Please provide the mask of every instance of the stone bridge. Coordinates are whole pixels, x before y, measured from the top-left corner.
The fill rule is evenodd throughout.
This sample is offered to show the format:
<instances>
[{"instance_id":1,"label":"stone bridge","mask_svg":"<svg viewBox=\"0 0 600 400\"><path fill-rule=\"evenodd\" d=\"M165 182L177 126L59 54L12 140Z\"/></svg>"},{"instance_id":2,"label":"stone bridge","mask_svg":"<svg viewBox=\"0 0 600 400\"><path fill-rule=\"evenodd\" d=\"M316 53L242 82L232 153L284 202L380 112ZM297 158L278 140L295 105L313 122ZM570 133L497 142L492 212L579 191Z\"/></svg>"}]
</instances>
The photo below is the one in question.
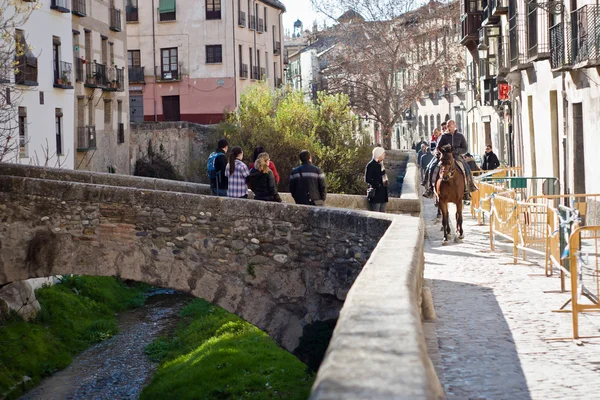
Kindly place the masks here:
<instances>
[{"instance_id":1,"label":"stone bridge","mask_svg":"<svg viewBox=\"0 0 600 400\"><path fill-rule=\"evenodd\" d=\"M68 274L115 276L188 292L220 306L264 330L290 352L297 347L305 325L318 321L339 318L328 352L313 388L313 398L438 398L441 392L424 343L420 314L423 267L423 225L420 217L374 213L330 207L334 205L362 205L362 196L332 196L327 208L320 208L205 196L207 188L201 185L124 176L0 164L0 285L29 278ZM418 200L414 195L396 202L396 207L414 214ZM414 179L416 172L412 164L407 175Z\"/></svg>"}]
</instances>

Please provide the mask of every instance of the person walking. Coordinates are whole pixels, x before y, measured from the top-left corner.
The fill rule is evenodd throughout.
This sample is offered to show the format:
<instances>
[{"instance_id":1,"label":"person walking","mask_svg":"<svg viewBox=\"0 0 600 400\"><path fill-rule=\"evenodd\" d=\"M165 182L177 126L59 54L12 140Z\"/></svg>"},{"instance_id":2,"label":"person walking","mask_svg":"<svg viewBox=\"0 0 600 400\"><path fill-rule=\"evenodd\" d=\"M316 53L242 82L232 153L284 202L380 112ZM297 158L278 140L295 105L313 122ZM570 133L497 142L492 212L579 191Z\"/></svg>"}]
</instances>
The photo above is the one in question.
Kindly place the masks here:
<instances>
[{"instance_id":1,"label":"person walking","mask_svg":"<svg viewBox=\"0 0 600 400\"><path fill-rule=\"evenodd\" d=\"M218 147L216 151L210 154L207 164L207 169L212 193L217 196L227 197L228 179L226 175L226 167L228 162L226 154L228 150L228 142L224 137L218 141Z\"/></svg>"},{"instance_id":2,"label":"person walking","mask_svg":"<svg viewBox=\"0 0 600 400\"><path fill-rule=\"evenodd\" d=\"M248 198L248 195L246 179L250 173L248 168L242 160L243 158L243 152L241 147L234 147L229 156L229 162L227 165L225 174L228 179L228 183L227 196L235 198Z\"/></svg>"},{"instance_id":3,"label":"person walking","mask_svg":"<svg viewBox=\"0 0 600 400\"><path fill-rule=\"evenodd\" d=\"M485 171L489 170L493 170L499 167L500 163L497 156L495 154L492 150L492 146L491 145L487 145L485 151L482 164L481 165L481 169Z\"/></svg>"},{"instance_id":4,"label":"person walking","mask_svg":"<svg viewBox=\"0 0 600 400\"><path fill-rule=\"evenodd\" d=\"M252 169L251 169L247 180L249 188L254 192L254 200L281 202L283 202L277 190L276 184L273 172L269 168L269 163L270 159L268 153L260 153L257 158Z\"/></svg>"},{"instance_id":5,"label":"person walking","mask_svg":"<svg viewBox=\"0 0 600 400\"><path fill-rule=\"evenodd\" d=\"M388 185L389 183L383 162L385 158L385 150L381 147L375 147L372 152L372 158L365 168L365 180L368 184L367 197L369 204L369 210L385 213L388 200Z\"/></svg>"},{"instance_id":6,"label":"person walking","mask_svg":"<svg viewBox=\"0 0 600 400\"><path fill-rule=\"evenodd\" d=\"M249 168L252 169L257 158L259 154L260 154L265 152L265 148L262 146L256 146L254 150L253 158L253 162L250 164ZM273 172L275 180L277 184L280 182L280 177L273 161L269 161L269 169Z\"/></svg>"},{"instance_id":7,"label":"person walking","mask_svg":"<svg viewBox=\"0 0 600 400\"><path fill-rule=\"evenodd\" d=\"M470 153L466 153L464 156L467 163L472 171L480 171L480 169L476 162L474 158Z\"/></svg>"},{"instance_id":8,"label":"person walking","mask_svg":"<svg viewBox=\"0 0 600 400\"><path fill-rule=\"evenodd\" d=\"M312 156L308 150L304 150L299 155L301 165L295 168L290 175L289 189L292 196L297 204L323 206L326 199L326 185L325 176L320 169L312 164Z\"/></svg>"}]
</instances>

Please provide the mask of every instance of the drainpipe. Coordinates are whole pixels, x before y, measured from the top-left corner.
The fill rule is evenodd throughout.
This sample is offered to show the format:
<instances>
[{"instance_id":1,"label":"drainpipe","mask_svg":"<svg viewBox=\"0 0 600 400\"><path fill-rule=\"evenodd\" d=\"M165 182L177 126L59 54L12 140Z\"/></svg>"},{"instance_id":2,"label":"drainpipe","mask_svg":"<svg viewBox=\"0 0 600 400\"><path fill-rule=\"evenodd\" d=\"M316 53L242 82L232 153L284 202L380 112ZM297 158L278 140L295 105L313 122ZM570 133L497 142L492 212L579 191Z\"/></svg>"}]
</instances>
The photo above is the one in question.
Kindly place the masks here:
<instances>
[{"instance_id":1,"label":"drainpipe","mask_svg":"<svg viewBox=\"0 0 600 400\"><path fill-rule=\"evenodd\" d=\"M232 5L233 27L233 61L234 61L233 65L234 71L233 75L234 79L234 107L236 110L238 105L237 92L237 85L238 81L237 77L236 58L237 49L236 42L236 36L235 36L237 24L235 17L236 17L235 12L235 0L230 1ZM240 62L241 64L241 59Z\"/></svg>"},{"instance_id":2,"label":"drainpipe","mask_svg":"<svg viewBox=\"0 0 600 400\"><path fill-rule=\"evenodd\" d=\"M254 54L254 64L258 69L259 61L257 56L258 52L257 45L256 41L258 25L258 12L255 1L252 1L252 7L253 11L255 23L255 28L253 32ZM257 72L260 74L260 71Z\"/></svg>"},{"instance_id":3,"label":"drainpipe","mask_svg":"<svg viewBox=\"0 0 600 400\"><path fill-rule=\"evenodd\" d=\"M154 74L153 95L154 117L154 122L157 122L157 99L156 101L157 93L156 88L157 84L156 63L156 49L155 26L155 0L152 0L152 34L153 56L153 76Z\"/></svg>"},{"instance_id":4,"label":"drainpipe","mask_svg":"<svg viewBox=\"0 0 600 400\"><path fill-rule=\"evenodd\" d=\"M567 164L569 159L568 154L568 133L569 129L568 118L568 102L566 88L566 74L564 70L561 73L562 88L563 110L563 138L562 142L563 148L563 191L564 194L568 194L569 180L569 168Z\"/></svg>"}]
</instances>

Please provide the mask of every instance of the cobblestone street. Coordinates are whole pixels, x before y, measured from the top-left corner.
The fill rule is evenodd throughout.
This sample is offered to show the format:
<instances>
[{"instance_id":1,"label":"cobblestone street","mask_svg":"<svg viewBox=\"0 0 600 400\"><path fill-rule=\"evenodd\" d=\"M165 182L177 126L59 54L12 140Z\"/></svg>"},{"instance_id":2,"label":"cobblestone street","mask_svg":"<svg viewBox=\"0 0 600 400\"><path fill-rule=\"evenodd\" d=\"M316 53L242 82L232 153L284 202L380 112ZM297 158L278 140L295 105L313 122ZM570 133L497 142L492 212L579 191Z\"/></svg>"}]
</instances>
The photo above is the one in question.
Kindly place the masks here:
<instances>
[{"instance_id":1,"label":"cobblestone street","mask_svg":"<svg viewBox=\"0 0 600 400\"><path fill-rule=\"evenodd\" d=\"M543 276L543 260L539 264L524 262L513 265L511 254L506 251L489 252L489 226L478 226L467 208L464 221L465 239L462 243L451 242L446 246L442 245L441 219L435 219L436 211L431 200L424 200L424 216L426 227L425 260L425 278L431 289L437 315L436 321L425 323L430 354L448 399L563 399L600 398L600 339L585 339L580 347L570 340L559 341L546 339L571 337L571 313L553 313L570 297L570 293L556 293L560 288L558 276L548 277ZM580 330L582 336L600 335L600 316L581 313ZM455 229L454 207L450 206L452 233Z\"/></svg>"}]
</instances>

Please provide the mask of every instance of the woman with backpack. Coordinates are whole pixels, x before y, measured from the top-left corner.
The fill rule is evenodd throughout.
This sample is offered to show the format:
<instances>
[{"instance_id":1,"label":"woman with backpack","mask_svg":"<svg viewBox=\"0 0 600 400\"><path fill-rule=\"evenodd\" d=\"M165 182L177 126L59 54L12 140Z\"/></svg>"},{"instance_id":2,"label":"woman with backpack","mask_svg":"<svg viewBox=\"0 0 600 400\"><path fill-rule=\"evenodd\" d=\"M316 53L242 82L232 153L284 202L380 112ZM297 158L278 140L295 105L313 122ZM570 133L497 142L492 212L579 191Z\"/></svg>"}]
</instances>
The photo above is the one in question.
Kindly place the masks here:
<instances>
[{"instance_id":1,"label":"woman with backpack","mask_svg":"<svg viewBox=\"0 0 600 400\"><path fill-rule=\"evenodd\" d=\"M249 188L254 192L254 199L265 201L283 202L277 191L275 178L273 173L269 168L269 155L266 153L259 154L251 171L247 179Z\"/></svg>"},{"instance_id":2,"label":"woman with backpack","mask_svg":"<svg viewBox=\"0 0 600 400\"><path fill-rule=\"evenodd\" d=\"M242 160L243 158L243 152L241 147L234 147L229 156L229 162L226 167L225 175L228 179L227 197L238 198L247 198L248 196L246 180L250 173L248 168Z\"/></svg>"},{"instance_id":3,"label":"woman with backpack","mask_svg":"<svg viewBox=\"0 0 600 400\"><path fill-rule=\"evenodd\" d=\"M253 162L250 164L249 168L251 169L253 168L257 158L261 153L265 153L265 148L262 146L256 146L254 150L253 158ZM278 173L274 163L271 161L269 161L269 168L273 173L276 183L278 184L280 180L280 177Z\"/></svg>"}]
</instances>

